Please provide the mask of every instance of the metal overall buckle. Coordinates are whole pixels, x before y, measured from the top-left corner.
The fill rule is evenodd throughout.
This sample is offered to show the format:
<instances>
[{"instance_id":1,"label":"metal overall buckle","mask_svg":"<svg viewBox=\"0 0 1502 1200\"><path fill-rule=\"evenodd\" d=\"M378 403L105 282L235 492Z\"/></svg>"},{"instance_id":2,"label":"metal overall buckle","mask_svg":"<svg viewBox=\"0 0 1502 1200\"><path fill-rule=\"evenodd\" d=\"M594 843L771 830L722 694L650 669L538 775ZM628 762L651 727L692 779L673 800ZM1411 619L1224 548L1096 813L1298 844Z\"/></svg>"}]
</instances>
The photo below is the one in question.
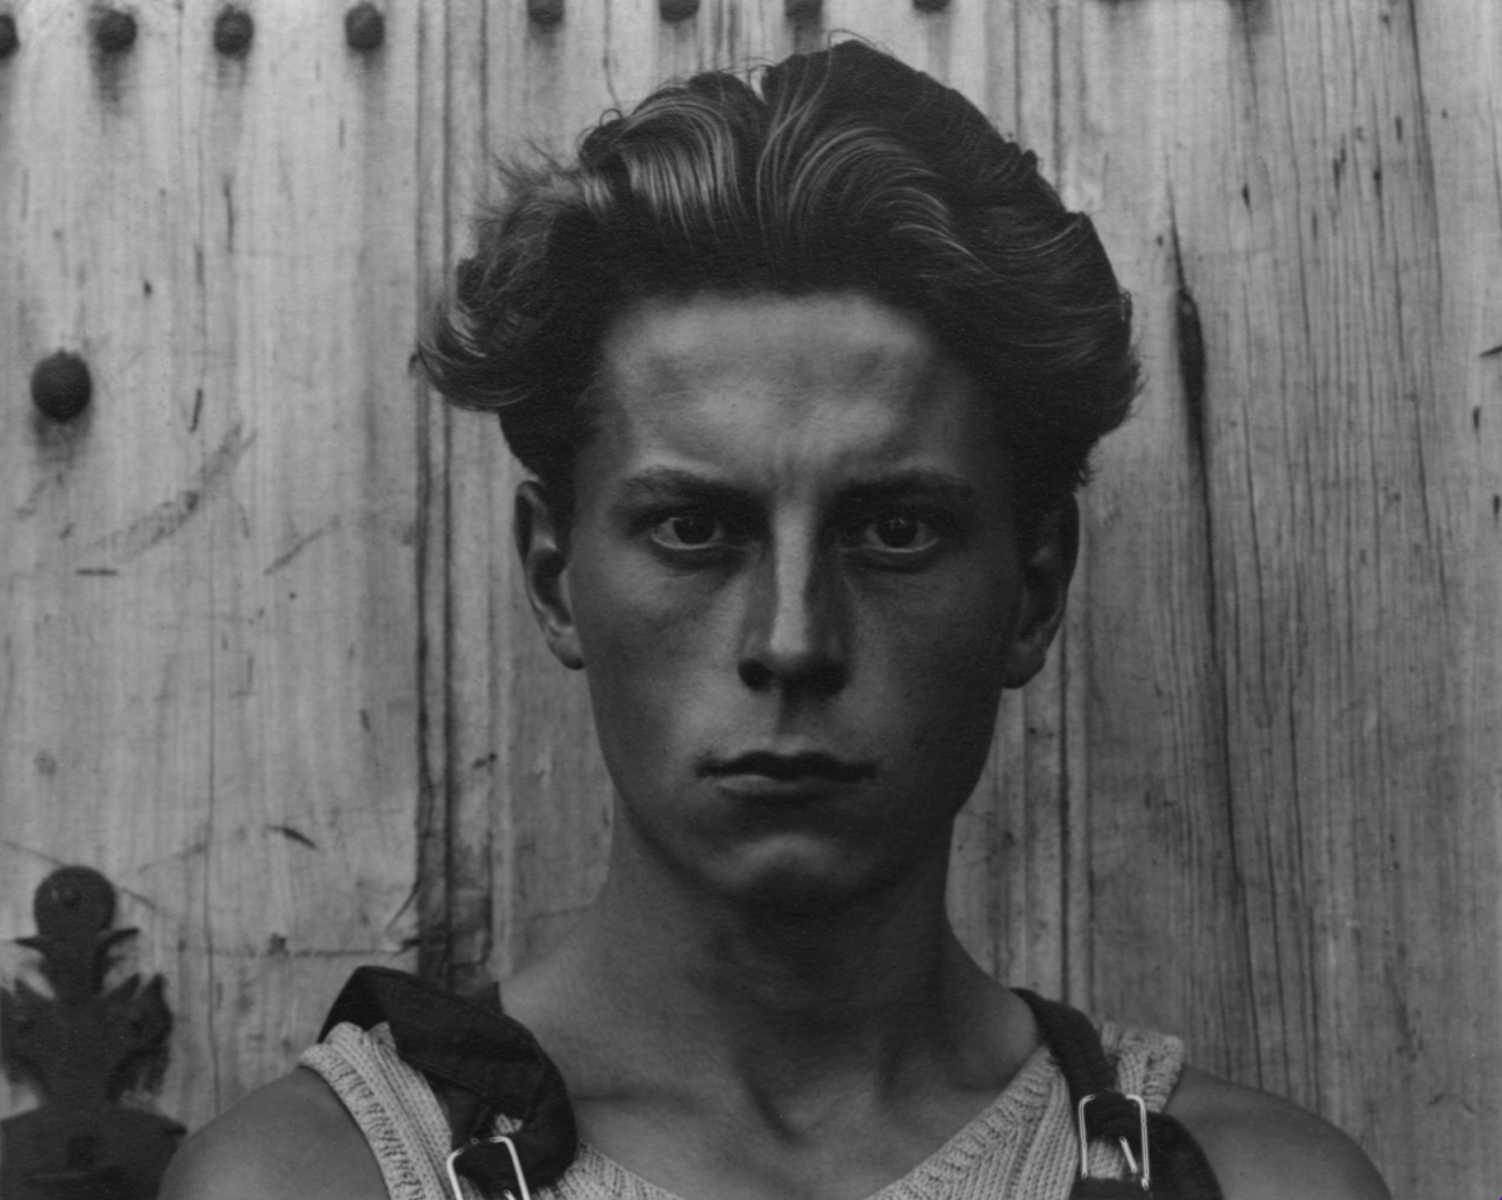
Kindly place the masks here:
<instances>
[{"instance_id":1,"label":"metal overall buckle","mask_svg":"<svg viewBox=\"0 0 1502 1200\"><path fill-rule=\"evenodd\" d=\"M506 1135L497 1135L486 1139L472 1139L469 1145L488 1144L504 1144L511 1158L513 1170L520 1192L519 1197L508 1189L502 1191L503 1200L531 1200L531 1195L514 1141ZM445 1165L454 1200L465 1200L455 1166L457 1158L470 1146L465 1146L454 1150L446 1158Z\"/></svg>"},{"instance_id":2,"label":"metal overall buckle","mask_svg":"<svg viewBox=\"0 0 1502 1200\"><path fill-rule=\"evenodd\" d=\"M1139 1165L1126 1136L1118 1137L1122 1152L1127 1162L1131 1178L1137 1182L1144 1193L1149 1192L1151 1178L1148 1133L1147 1109L1144 1101L1140 1095L1125 1095L1125 1099L1137 1106L1140 1122L1140 1139L1141 1161ZM1086 1107L1090 1102L1100 1098L1097 1094L1089 1094L1079 1101L1077 1117L1080 1154L1080 1179L1090 1179L1088 1163L1088 1138L1086 1126Z\"/></svg>"}]
</instances>

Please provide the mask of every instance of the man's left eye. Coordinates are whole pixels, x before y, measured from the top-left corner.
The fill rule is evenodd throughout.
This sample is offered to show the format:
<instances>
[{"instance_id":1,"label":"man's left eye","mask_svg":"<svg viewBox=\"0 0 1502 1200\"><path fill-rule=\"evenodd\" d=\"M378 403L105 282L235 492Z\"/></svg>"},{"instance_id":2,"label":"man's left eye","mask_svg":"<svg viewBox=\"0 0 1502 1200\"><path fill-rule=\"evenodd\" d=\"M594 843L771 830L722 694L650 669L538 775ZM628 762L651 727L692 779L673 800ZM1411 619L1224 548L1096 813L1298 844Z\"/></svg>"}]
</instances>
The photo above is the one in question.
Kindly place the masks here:
<instances>
[{"instance_id":1,"label":"man's left eye","mask_svg":"<svg viewBox=\"0 0 1502 1200\"><path fill-rule=\"evenodd\" d=\"M908 514L891 514L865 522L859 532L858 544L859 548L889 553L910 554L922 553L932 548L938 540L935 530L928 522Z\"/></svg>"},{"instance_id":2,"label":"man's left eye","mask_svg":"<svg viewBox=\"0 0 1502 1200\"><path fill-rule=\"evenodd\" d=\"M673 514L657 522L652 531L653 538L660 544L671 549L704 549L725 544L731 539L723 521L710 514L694 511Z\"/></svg>"}]
</instances>

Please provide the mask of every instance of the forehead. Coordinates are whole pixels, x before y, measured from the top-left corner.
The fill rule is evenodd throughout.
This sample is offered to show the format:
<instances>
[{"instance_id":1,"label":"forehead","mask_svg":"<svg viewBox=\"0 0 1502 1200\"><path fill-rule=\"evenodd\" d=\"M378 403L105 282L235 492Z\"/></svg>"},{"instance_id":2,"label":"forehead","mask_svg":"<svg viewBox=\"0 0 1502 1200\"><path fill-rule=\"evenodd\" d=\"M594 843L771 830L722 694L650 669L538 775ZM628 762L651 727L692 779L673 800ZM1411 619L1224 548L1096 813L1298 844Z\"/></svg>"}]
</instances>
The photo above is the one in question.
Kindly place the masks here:
<instances>
[{"instance_id":1,"label":"forehead","mask_svg":"<svg viewBox=\"0 0 1502 1200\"><path fill-rule=\"evenodd\" d=\"M920 320L861 293L823 293L801 296L758 294L746 296L703 293L688 297L647 299L632 304L611 326L604 344L604 361L612 381L667 390L735 377L770 383L774 374L785 384L856 389L885 384L912 385L937 368L945 357Z\"/></svg>"},{"instance_id":2,"label":"forehead","mask_svg":"<svg viewBox=\"0 0 1502 1200\"><path fill-rule=\"evenodd\" d=\"M636 302L618 317L604 339L597 415L601 439L623 454L647 451L710 454L721 460L751 456L768 471L816 456L827 467L858 458L869 468L874 461L967 451L981 464L996 461L989 406L970 375L916 317L859 292L799 296L707 294Z\"/></svg>"}]
</instances>

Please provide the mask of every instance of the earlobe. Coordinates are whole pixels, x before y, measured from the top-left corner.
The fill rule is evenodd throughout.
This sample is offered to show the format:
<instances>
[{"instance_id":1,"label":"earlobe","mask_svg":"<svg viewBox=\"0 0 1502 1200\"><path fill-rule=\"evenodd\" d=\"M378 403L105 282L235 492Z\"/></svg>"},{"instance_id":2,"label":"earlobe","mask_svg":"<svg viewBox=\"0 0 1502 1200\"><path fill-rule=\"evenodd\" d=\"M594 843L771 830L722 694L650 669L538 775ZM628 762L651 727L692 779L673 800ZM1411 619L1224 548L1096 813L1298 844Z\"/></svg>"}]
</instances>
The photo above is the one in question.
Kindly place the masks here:
<instances>
[{"instance_id":1,"label":"earlobe","mask_svg":"<svg viewBox=\"0 0 1502 1200\"><path fill-rule=\"evenodd\" d=\"M529 480L518 486L515 502L513 532L522 568L527 597L550 649L560 662L571 669L581 669L584 662L573 617L568 584L568 531L540 484Z\"/></svg>"},{"instance_id":2,"label":"earlobe","mask_svg":"<svg viewBox=\"0 0 1502 1200\"><path fill-rule=\"evenodd\" d=\"M1079 542L1079 515L1077 503L1071 496L1053 512L1041 520L1023 564L1023 602L1015 634L1008 655L1005 686L1011 688L1022 687L1042 669L1050 646L1061 624L1066 605L1068 589L1077 561Z\"/></svg>"}]
</instances>

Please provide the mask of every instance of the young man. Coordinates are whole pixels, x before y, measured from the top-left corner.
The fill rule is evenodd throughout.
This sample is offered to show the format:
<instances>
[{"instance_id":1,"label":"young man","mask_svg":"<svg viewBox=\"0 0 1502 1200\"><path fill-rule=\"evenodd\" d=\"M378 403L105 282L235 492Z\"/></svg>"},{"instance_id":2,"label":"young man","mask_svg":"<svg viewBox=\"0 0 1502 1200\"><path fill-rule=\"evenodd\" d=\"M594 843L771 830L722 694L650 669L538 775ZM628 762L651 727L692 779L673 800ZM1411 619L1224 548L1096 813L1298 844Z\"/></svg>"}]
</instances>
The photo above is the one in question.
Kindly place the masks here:
<instances>
[{"instance_id":1,"label":"young man","mask_svg":"<svg viewBox=\"0 0 1502 1200\"><path fill-rule=\"evenodd\" d=\"M537 477L517 494L516 535L533 609L557 659L585 672L618 806L607 883L562 947L501 985L505 1014L530 1029L565 1081L582 1145L564 1174L534 1195L692 1200L1063 1199L1082 1174L1065 1044L1039 1025L1049 1011L985 976L959 947L945 916L945 883L952 822L982 771L1001 694L1037 673L1060 620L1076 551L1075 492L1094 441L1122 420L1138 383L1126 303L1088 219L1066 212L1034 164L957 94L856 42L766 69L755 86L719 73L665 89L587 136L576 164L516 174L425 353L437 387L462 403L499 410L510 444ZM443 1196L455 1110L384 1032L343 1025L290 1076L255 1094L192 1140L168 1180L169 1200ZM1174 1038L1109 1027L1083 1037L1115 1060L1113 1086L1176 1118L1202 1149L1229 1200L1378 1200L1388 1194L1362 1153L1338 1131L1289 1104L1184 1067ZM1141 1142L1112 1135L1088 1143L1088 1174L1137 1179Z\"/></svg>"}]
</instances>

